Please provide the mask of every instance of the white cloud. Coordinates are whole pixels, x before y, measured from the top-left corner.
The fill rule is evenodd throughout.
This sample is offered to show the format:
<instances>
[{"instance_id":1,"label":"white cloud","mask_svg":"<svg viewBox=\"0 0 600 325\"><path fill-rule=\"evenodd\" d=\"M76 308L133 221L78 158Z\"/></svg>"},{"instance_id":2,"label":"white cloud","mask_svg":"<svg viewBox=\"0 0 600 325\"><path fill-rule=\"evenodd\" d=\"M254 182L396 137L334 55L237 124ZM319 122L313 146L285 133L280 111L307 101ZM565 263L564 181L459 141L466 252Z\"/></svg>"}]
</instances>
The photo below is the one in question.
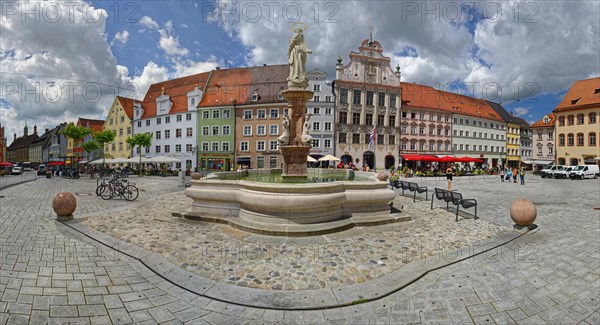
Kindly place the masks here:
<instances>
[{"instance_id":1,"label":"white cloud","mask_svg":"<svg viewBox=\"0 0 600 325\"><path fill-rule=\"evenodd\" d=\"M165 25L165 29L159 29L158 31L160 35L159 43L159 47L169 56L187 56L189 53L189 49L182 47L179 43L179 38L172 35L173 31L172 24L170 20Z\"/></svg>"},{"instance_id":2,"label":"white cloud","mask_svg":"<svg viewBox=\"0 0 600 325\"><path fill-rule=\"evenodd\" d=\"M517 107L513 109L514 113L515 116L520 117L524 116L528 114L531 108L532 107Z\"/></svg>"},{"instance_id":3,"label":"white cloud","mask_svg":"<svg viewBox=\"0 0 600 325\"><path fill-rule=\"evenodd\" d=\"M209 71L217 67L223 65L216 61L216 57L211 57L208 61L204 62L198 62L190 60L178 61L174 61L173 64L174 73L172 75L173 78L177 78L191 75Z\"/></svg>"},{"instance_id":4,"label":"white cloud","mask_svg":"<svg viewBox=\"0 0 600 325\"><path fill-rule=\"evenodd\" d=\"M126 30L125 30L121 32L117 32L115 35L114 40L116 40L123 44L126 44L128 40L129 34L130 33Z\"/></svg>"},{"instance_id":5,"label":"white cloud","mask_svg":"<svg viewBox=\"0 0 600 325\"><path fill-rule=\"evenodd\" d=\"M148 16L144 16L139 20L138 24L142 25L150 29L157 29L158 27L158 26L157 22L150 17Z\"/></svg>"}]
</instances>

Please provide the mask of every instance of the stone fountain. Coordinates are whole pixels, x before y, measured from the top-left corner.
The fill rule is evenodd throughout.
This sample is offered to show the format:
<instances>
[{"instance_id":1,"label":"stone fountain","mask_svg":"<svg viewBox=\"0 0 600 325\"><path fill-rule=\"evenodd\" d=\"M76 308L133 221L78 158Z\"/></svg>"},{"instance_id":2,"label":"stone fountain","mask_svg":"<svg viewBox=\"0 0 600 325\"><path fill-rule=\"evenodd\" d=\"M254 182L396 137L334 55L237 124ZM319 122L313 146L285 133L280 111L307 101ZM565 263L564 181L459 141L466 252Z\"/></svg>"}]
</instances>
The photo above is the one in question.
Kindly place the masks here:
<instances>
[{"instance_id":1,"label":"stone fountain","mask_svg":"<svg viewBox=\"0 0 600 325\"><path fill-rule=\"evenodd\" d=\"M289 66L288 89L282 93L288 104L289 115L284 115L282 124L283 132L278 141L284 161L283 171L281 171L282 183L264 183L239 180L243 176L260 171L226 172L212 174L202 179L192 181L192 186L185 190L185 195L193 199L191 211L183 214L186 218L204 221L228 224L236 228L255 233L284 236L309 236L345 230L357 226L369 226L411 220L405 213L392 213L390 203L395 198L395 193L389 189L387 183L378 180L374 174L355 172L348 170L311 170L311 174L343 173L347 181L338 181L326 183L307 183L308 172L307 159L313 140L309 134L310 128L310 115L305 115L307 101L312 98L313 92L308 90L308 78L306 72L306 56L313 52L305 45L303 32L307 26L302 23L296 23L291 26L294 33L288 49L288 60Z\"/></svg>"}]
</instances>

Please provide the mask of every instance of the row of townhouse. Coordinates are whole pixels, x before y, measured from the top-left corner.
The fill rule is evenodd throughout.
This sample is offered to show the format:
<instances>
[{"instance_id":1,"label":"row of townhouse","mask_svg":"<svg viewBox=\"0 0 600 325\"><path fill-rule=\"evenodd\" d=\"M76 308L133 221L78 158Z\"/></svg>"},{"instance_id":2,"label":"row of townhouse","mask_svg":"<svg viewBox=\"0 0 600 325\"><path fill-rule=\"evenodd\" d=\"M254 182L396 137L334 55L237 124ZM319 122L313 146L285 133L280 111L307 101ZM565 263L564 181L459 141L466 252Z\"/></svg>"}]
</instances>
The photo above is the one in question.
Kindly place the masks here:
<instances>
[{"instance_id":1,"label":"row of townhouse","mask_svg":"<svg viewBox=\"0 0 600 325\"><path fill-rule=\"evenodd\" d=\"M576 81L568 91L554 110L532 125L533 137L533 162L539 168L546 164L555 163L562 165L600 164L600 143L597 138L600 134L600 123L597 119L600 115L600 78L589 79Z\"/></svg>"},{"instance_id":2,"label":"row of townhouse","mask_svg":"<svg viewBox=\"0 0 600 325\"><path fill-rule=\"evenodd\" d=\"M400 68L392 69L390 65L391 59L382 55L383 49L378 41L364 40L357 51L350 53L350 62L344 66L338 57L335 80L328 83L326 72L316 69L309 73L309 89L313 91L313 98L307 104L306 113L310 115L311 134L315 140L311 154L315 159L330 153L340 157L344 163L387 169L400 163L402 153L419 153L442 156L453 154L481 158L490 166L507 163L513 165L529 155L527 150L528 126L526 122L507 113L500 104L443 91L426 86L401 82ZM283 161L279 152L277 139L282 132L281 121L288 108L282 94L287 85L288 65L265 65L257 67L222 69L152 84L142 101L131 101L133 133L153 133L153 146L144 149L144 156L166 155L178 158L185 166L213 170L230 170L240 166L255 168L270 168L281 167ZM129 127L122 126L124 135L129 136ZM127 116L118 118L128 126ZM375 143L371 143L372 133L376 134ZM108 150L118 148L114 142ZM139 148L132 155L139 155Z\"/></svg>"}]
</instances>

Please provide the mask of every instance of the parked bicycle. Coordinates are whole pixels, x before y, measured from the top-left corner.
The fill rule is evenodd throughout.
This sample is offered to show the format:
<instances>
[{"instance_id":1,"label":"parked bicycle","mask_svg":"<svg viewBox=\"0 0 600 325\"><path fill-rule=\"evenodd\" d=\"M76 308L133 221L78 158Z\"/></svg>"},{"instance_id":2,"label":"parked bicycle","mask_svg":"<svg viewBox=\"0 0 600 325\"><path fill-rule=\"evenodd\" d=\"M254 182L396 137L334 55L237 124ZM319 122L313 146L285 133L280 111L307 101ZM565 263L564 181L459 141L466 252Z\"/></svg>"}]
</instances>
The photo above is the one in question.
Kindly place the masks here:
<instances>
[{"instance_id":1,"label":"parked bicycle","mask_svg":"<svg viewBox=\"0 0 600 325\"><path fill-rule=\"evenodd\" d=\"M135 184L130 184L127 179L113 178L109 180L104 179L98 186L96 190L96 194L106 200L112 199L114 197L118 197L123 198L128 201L132 201L136 200L139 195L139 191Z\"/></svg>"}]
</instances>

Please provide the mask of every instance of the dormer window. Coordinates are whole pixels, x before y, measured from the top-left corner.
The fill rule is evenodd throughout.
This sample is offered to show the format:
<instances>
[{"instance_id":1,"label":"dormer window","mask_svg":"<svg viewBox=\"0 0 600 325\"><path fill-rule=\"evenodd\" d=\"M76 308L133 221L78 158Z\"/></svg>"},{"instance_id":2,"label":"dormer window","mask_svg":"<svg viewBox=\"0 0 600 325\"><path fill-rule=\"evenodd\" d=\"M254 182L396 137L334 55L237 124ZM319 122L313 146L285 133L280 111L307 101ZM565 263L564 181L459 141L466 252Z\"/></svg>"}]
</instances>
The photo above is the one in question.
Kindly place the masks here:
<instances>
[{"instance_id":1,"label":"dormer window","mask_svg":"<svg viewBox=\"0 0 600 325\"><path fill-rule=\"evenodd\" d=\"M547 124L548 122L549 124L549 118L548 117L544 117L543 122Z\"/></svg>"},{"instance_id":2,"label":"dormer window","mask_svg":"<svg viewBox=\"0 0 600 325\"><path fill-rule=\"evenodd\" d=\"M191 106L195 106L196 102L196 99L195 98L191 98L190 101Z\"/></svg>"},{"instance_id":3,"label":"dormer window","mask_svg":"<svg viewBox=\"0 0 600 325\"><path fill-rule=\"evenodd\" d=\"M254 91L251 95L251 101L255 102L259 100L260 97L257 91Z\"/></svg>"},{"instance_id":4,"label":"dormer window","mask_svg":"<svg viewBox=\"0 0 600 325\"><path fill-rule=\"evenodd\" d=\"M581 99L579 98L572 100L571 103L573 105L577 104L577 102Z\"/></svg>"},{"instance_id":5,"label":"dormer window","mask_svg":"<svg viewBox=\"0 0 600 325\"><path fill-rule=\"evenodd\" d=\"M187 93L188 101L188 111L195 111L197 106L201 101L202 100L203 92L198 88L198 84L192 91L191 91Z\"/></svg>"}]
</instances>

